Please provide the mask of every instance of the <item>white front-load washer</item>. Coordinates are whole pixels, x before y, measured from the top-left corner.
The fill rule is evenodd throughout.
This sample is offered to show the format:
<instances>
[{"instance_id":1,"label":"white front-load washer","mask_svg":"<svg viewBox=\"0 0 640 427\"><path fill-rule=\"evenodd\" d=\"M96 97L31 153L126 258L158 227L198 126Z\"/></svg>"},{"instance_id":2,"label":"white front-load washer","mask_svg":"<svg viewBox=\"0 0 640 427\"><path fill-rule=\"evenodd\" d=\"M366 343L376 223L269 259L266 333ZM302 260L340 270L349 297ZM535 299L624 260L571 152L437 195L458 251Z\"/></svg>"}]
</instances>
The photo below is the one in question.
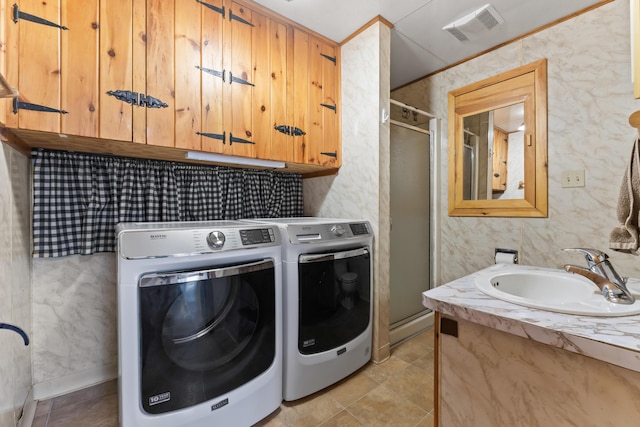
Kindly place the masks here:
<instances>
[{"instance_id":1,"label":"white front-load washer","mask_svg":"<svg viewBox=\"0 0 640 427\"><path fill-rule=\"evenodd\" d=\"M282 399L282 326L281 239L277 227L264 224L250 224L233 221L141 223L125 223L117 225L118 267L119 401L120 405L120 425L124 427L230 426L251 426L278 408Z\"/></svg>"},{"instance_id":2,"label":"white front-load washer","mask_svg":"<svg viewBox=\"0 0 640 427\"><path fill-rule=\"evenodd\" d=\"M371 359L372 328L373 256L372 252L373 234L370 223L365 220L352 220L309 217L295 218L258 219L252 221L277 224L282 232L284 307L284 358L283 397L287 402L307 396L339 381L365 365Z\"/></svg>"}]
</instances>

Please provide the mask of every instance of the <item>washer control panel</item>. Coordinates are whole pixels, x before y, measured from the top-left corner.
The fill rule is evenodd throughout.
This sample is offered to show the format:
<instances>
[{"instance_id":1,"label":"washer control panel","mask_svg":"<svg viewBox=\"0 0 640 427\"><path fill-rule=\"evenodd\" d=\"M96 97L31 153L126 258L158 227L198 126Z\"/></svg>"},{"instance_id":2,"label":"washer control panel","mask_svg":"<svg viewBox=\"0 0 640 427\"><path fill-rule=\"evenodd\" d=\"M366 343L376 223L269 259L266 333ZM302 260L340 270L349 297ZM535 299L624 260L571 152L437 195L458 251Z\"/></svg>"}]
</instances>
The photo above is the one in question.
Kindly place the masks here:
<instances>
[{"instance_id":1,"label":"washer control panel","mask_svg":"<svg viewBox=\"0 0 640 427\"><path fill-rule=\"evenodd\" d=\"M188 227L189 223L183 223L161 228L150 227L147 229L130 227L119 232L118 239L119 255L124 258L129 259L156 258L200 254L280 245L281 240L280 235L276 226L260 225L255 226L243 224L237 227L223 226L213 223L201 223L192 228Z\"/></svg>"}]
</instances>

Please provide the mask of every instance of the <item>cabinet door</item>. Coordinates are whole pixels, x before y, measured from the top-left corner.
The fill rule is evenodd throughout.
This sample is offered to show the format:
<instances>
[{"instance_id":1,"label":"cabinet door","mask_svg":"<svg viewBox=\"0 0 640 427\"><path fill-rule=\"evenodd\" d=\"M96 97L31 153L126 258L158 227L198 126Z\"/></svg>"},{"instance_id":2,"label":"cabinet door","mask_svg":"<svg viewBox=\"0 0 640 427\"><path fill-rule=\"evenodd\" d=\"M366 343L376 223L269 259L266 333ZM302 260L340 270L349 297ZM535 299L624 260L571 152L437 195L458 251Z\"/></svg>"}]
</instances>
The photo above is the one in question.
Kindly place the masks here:
<instances>
[{"instance_id":1,"label":"cabinet door","mask_svg":"<svg viewBox=\"0 0 640 427\"><path fill-rule=\"evenodd\" d=\"M339 94L338 48L323 41L299 29L294 29L293 56L294 68L292 72L293 88L293 96L292 105L294 126L304 130L306 135L299 137L294 137L294 162L335 167L339 166L341 156L339 132Z\"/></svg>"},{"instance_id":2,"label":"cabinet door","mask_svg":"<svg viewBox=\"0 0 640 427\"><path fill-rule=\"evenodd\" d=\"M201 114L202 120L201 129L198 133L201 137L201 150L213 153L222 153L226 144L226 135L224 123L224 115L223 88L226 81L226 72L223 61L223 30L225 14L222 0L207 0L202 3L201 13L202 23L201 66L200 64L202 93L201 106Z\"/></svg>"},{"instance_id":3,"label":"cabinet door","mask_svg":"<svg viewBox=\"0 0 640 427\"><path fill-rule=\"evenodd\" d=\"M98 89L99 57L98 53L99 43L100 0L84 1L82 7L78 7L76 0L61 0L60 20L70 29L61 32L61 108L69 113L61 116L61 132L65 134L94 137L99 137L98 121L98 108L99 96Z\"/></svg>"},{"instance_id":4,"label":"cabinet door","mask_svg":"<svg viewBox=\"0 0 640 427\"><path fill-rule=\"evenodd\" d=\"M7 73L11 83L15 85L20 92L18 110L14 110L18 120L7 119L8 125L17 126L23 129L60 132L61 112L60 32L66 30L60 30L60 1L21 0L6 9L10 15L21 12L48 21L51 25L34 22L24 17L15 22L7 23L9 36L15 37L9 43L10 52L7 62L17 59L18 66L14 73ZM30 109L41 108L46 111Z\"/></svg>"},{"instance_id":5,"label":"cabinet door","mask_svg":"<svg viewBox=\"0 0 640 427\"><path fill-rule=\"evenodd\" d=\"M99 41L100 45L99 58L99 117L99 137L107 139L129 141L133 141L134 125L134 106L111 95L117 91L134 91L134 77L133 70L134 46L140 46L141 41L134 41L134 18L144 21L144 14L140 17L140 9L144 10L144 4L139 0L101 0L100 5ZM137 117L144 117L137 111ZM144 38L144 33L138 37Z\"/></svg>"},{"instance_id":6,"label":"cabinet door","mask_svg":"<svg viewBox=\"0 0 640 427\"><path fill-rule=\"evenodd\" d=\"M338 133L338 116L339 112L338 93L337 48L313 37L311 44L310 72L311 78L310 92L311 100L310 104L311 126L311 135L309 149L309 163L331 167L339 166L340 146L340 139Z\"/></svg>"},{"instance_id":7,"label":"cabinet door","mask_svg":"<svg viewBox=\"0 0 640 427\"><path fill-rule=\"evenodd\" d=\"M261 16L245 6L232 2L229 8L228 29L225 35L230 40L224 53L224 59L228 73L228 83L224 89L224 96L225 104L231 107L224 111L225 115L224 119L225 127L229 134L228 138L229 144L224 150L224 154L231 154L246 157L256 157L255 141L253 126L254 113L253 106L253 94L255 85L253 67L254 58L253 53L254 42L265 36L264 26L259 25ZM253 23L254 19L258 23L258 27Z\"/></svg>"},{"instance_id":8,"label":"cabinet door","mask_svg":"<svg viewBox=\"0 0 640 427\"><path fill-rule=\"evenodd\" d=\"M310 37L308 33L297 28L293 28L293 50L291 62L290 74L289 78L291 82L291 94L288 107L289 113L289 122L295 127L302 130L306 134L293 137L293 155L292 162L301 163L307 163L309 160L309 154L307 148L311 137L312 137L310 117L309 111L310 107L310 48Z\"/></svg>"},{"instance_id":9,"label":"cabinet door","mask_svg":"<svg viewBox=\"0 0 640 427\"><path fill-rule=\"evenodd\" d=\"M146 87L145 96L158 100L151 105L145 105L147 126L146 135L146 144L174 147L175 139L175 112L176 108L175 99L176 90L178 90L176 83L176 67L177 63L176 52L176 11L186 7L189 2L176 8L177 0L173 1L161 0L147 0L146 33Z\"/></svg>"}]
</instances>

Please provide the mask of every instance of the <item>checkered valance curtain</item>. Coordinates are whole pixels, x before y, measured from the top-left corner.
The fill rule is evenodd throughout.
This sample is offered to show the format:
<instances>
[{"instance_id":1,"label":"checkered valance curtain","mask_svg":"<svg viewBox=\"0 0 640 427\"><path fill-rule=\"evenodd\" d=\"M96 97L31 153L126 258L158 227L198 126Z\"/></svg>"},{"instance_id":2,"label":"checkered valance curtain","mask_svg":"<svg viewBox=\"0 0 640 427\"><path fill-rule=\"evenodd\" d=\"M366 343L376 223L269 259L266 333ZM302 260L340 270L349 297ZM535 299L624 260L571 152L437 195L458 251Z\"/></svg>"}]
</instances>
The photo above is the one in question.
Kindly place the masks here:
<instances>
[{"instance_id":1,"label":"checkered valance curtain","mask_svg":"<svg viewBox=\"0 0 640 427\"><path fill-rule=\"evenodd\" d=\"M33 196L33 257L58 257L76 254L90 254L98 252L114 252L116 245L114 227L120 222L183 221L302 216L303 212L302 180L299 174L209 166L45 150L34 150L32 154L34 175Z\"/></svg>"}]
</instances>

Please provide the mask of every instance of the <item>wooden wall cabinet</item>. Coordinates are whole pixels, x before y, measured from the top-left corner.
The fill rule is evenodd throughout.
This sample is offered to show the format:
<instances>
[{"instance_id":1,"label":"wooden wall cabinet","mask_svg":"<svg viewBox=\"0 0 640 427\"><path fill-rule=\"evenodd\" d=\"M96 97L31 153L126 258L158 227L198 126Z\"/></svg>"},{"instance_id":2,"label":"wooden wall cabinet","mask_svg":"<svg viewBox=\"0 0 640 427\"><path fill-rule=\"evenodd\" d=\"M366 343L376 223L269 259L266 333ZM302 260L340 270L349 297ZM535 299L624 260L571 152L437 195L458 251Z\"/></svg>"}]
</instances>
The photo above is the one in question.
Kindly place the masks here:
<instances>
[{"instance_id":1,"label":"wooden wall cabinet","mask_svg":"<svg viewBox=\"0 0 640 427\"><path fill-rule=\"evenodd\" d=\"M5 106L4 123L7 128L142 144L161 148L153 158L184 159L184 152L191 150L317 166L316 171L339 167L341 154L339 127L339 46L303 29L257 4L243 0L86 0L80 8L74 0L53 0L46 2L31 0L2 0L5 55L5 78L19 90L18 110ZM49 24L21 18L14 22L17 12L47 20ZM27 140L34 134L22 132L19 137L32 147L43 144ZM86 144L86 151L99 151L97 140ZM140 157L149 157L150 150L141 148ZM163 148L183 150L177 154ZM136 152L125 147L128 156Z\"/></svg>"}]
</instances>

